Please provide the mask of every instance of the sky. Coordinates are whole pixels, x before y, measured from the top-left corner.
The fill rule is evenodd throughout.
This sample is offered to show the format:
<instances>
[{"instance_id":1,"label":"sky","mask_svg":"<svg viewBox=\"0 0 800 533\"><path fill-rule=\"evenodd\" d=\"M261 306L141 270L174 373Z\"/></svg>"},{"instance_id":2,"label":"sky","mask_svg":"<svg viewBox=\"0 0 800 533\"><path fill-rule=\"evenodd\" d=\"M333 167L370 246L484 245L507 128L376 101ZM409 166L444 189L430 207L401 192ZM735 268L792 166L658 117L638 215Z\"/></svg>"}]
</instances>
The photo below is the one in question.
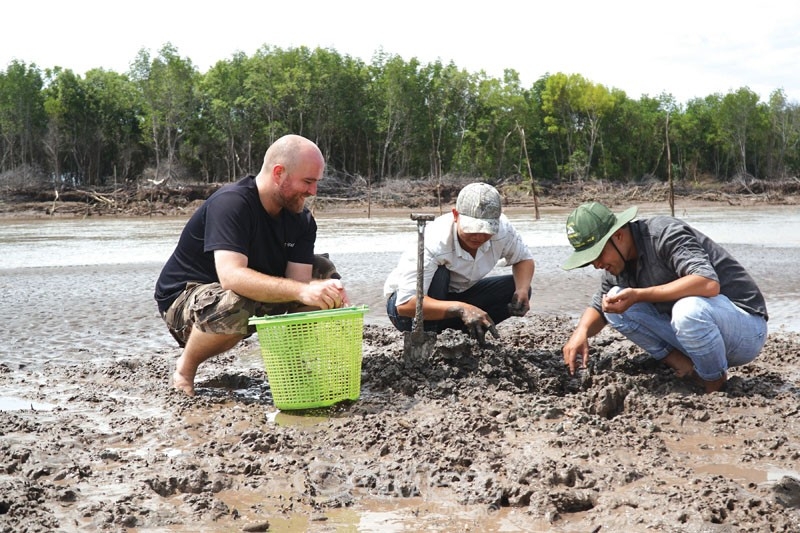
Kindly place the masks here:
<instances>
[{"instance_id":1,"label":"sky","mask_svg":"<svg viewBox=\"0 0 800 533\"><path fill-rule=\"evenodd\" d=\"M43 68L61 66L81 75L94 67L125 73L142 48L155 55L164 44L171 43L182 57L190 59L201 72L241 51L252 56L263 44L285 49L302 46L328 48L369 63L378 51L427 64L439 60L471 72L502 78L505 68L517 71L525 88L548 73L579 74L591 82L624 91L630 99L669 93L680 103L717 93L726 94L746 86L766 102L773 91L782 89L790 101L800 102L800 3L796 0L763 0L756 2L705 0L676 0L660 2L637 0L490 0L403 0L396 2L377 0L326 0L191 2L172 0L124 2L88 0L7 2L0 16L0 72L14 59Z\"/></svg>"}]
</instances>

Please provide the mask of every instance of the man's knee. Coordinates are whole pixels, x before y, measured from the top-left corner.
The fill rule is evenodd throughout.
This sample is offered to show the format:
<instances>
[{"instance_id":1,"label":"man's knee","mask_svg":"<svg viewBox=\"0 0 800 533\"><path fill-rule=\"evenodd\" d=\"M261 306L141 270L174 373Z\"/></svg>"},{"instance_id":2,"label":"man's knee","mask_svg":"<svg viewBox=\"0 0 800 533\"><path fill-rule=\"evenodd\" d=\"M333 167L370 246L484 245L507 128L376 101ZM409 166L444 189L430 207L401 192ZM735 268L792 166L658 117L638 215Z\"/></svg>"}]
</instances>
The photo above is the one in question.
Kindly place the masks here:
<instances>
[{"instance_id":1,"label":"man's knee","mask_svg":"<svg viewBox=\"0 0 800 533\"><path fill-rule=\"evenodd\" d=\"M248 320L255 310L256 303L251 300L242 297L232 291L223 289L219 283L211 283L188 288L185 296L178 299L165 314L164 318L171 333L181 346L185 345L192 330L194 329L208 333L245 336L249 334Z\"/></svg>"},{"instance_id":2,"label":"man's knee","mask_svg":"<svg viewBox=\"0 0 800 533\"><path fill-rule=\"evenodd\" d=\"M714 322L713 316L711 316L709 303L707 298L693 296L689 296L676 301L672 309L671 321L673 328L676 332L682 332L691 331L695 329L700 325Z\"/></svg>"},{"instance_id":3,"label":"man's knee","mask_svg":"<svg viewBox=\"0 0 800 533\"><path fill-rule=\"evenodd\" d=\"M328 253L321 254L315 254L313 263L312 264L312 279L341 279L341 276L338 272L334 264L330 259Z\"/></svg>"},{"instance_id":4,"label":"man's knee","mask_svg":"<svg viewBox=\"0 0 800 533\"><path fill-rule=\"evenodd\" d=\"M387 298L386 309L389 320L399 331L411 331L413 322L411 318L405 317L400 315L397 309L396 303L397 293L395 292Z\"/></svg>"}]
</instances>

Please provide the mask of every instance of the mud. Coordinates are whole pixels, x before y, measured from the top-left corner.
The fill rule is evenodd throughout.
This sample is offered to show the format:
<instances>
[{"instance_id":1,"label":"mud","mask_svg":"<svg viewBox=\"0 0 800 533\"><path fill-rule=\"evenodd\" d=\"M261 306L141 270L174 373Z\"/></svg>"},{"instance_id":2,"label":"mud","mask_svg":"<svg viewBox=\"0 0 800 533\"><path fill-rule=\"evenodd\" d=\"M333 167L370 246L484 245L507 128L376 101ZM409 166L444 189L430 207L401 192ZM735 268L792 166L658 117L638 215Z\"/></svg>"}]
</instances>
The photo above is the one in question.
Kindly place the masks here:
<instances>
[{"instance_id":1,"label":"mud","mask_svg":"<svg viewBox=\"0 0 800 533\"><path fill-rule=\"evenodd\" d=\"M159 265L4 269L0 282L0 295L5 305L0 367L0 532L122 531L127 532L334 531L551 532L800 532L800 335L774 326L761 356L748 366L732 369L726 391L703 396L694 384L677 378L611 330L594 339L590 366L574 377L567 375L559 352L576 320L559 310L581 311L596 283L589 274L556 272L560 259L538 252L533 310L528 316L500 323L501 338L484 349L455 331L440 335L430 360L406 361L402 336L385 324L370 322L364 328L361 399L331 408L304 412L280 412L274 408L256 337L199 367L196 397L190 398L169 388L168 377L179 351L161 323L150 296ZM797 253L795 248L742 249L735 249L759 281L776 323L796 321ZM350 294L361 294L380 316L379 289L364 282ZM12 206L15 214L45 213L52 199ZM71 215L65 202L47 216ZM182 214L194 204L169 202ZM745 202L724 193L721 199L739 205ZM798 198L789 194L780 201L794 206ZM605 191L594 188L582 192L594 198ZM636 191L624 195L625 202L641 198ZM98 214L82 205L82 216Z\"/></svg>"},{"instance_id":2,"label":"mud","mask_svg":"<svg viewBox=\"0 0 800 533\"><path fill-rule=\"evenodd\" d=\"M567 375L559 352L575 320L564 316L534 314L500 324L501 338L482 348L460 333L445 331L428 361L406 361L401 334L383 325L367 324L364 331L361 399L331 408L302 412L279 412L273 407L256 337L201 366L194 399L170 389L167 382L178 348L112 360L65 364L53 360L29 369L0 364L0 385L16 397L0 399L0 531L106 531L561 531L566 532L629 531L699 532L800 531L800 338L794 333L772 332L762 355L751 365L731 370L727 391L703 396L692 382L681 380L610 330L595 339L589 368L574 377Z\"/></svg>"}]
</instances>

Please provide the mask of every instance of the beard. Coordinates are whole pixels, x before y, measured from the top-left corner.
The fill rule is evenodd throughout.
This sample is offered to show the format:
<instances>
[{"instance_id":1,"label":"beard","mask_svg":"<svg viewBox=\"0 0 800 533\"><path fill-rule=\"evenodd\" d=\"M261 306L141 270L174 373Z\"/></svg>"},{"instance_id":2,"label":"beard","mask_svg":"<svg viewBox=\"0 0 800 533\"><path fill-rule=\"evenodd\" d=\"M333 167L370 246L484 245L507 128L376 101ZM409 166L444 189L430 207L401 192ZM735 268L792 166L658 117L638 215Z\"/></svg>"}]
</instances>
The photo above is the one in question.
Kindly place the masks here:
<instances>
[{"instance_id":1,"label":"beard","mask_svg":"<svg viewBox=\"0 0 800 533\"><path fill-rule=\"evenodd\" d=\"M306 194L292 190L289 180L284 180L279 187L279 198L282 207L294 213L301 213L305 205Z\"/></svg>"}]
</instances>

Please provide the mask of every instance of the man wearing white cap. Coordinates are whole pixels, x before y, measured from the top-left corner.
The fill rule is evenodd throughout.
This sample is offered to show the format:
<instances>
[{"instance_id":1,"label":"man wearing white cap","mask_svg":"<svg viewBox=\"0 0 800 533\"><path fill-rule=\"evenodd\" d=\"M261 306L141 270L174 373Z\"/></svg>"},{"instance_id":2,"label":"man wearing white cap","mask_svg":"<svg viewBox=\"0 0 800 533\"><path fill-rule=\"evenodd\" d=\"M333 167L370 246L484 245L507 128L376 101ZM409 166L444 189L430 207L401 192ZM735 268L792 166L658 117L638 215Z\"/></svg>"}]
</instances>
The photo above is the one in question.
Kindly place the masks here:
<instances>
[{"instance_id":1,"label":"man wearing white cap","mask_svg":"<svg viewBox=\"0 0 800 533\"><path fill-rule=\"evenodd\" d=\"M501 213L501 196L495 188L485 183L473 183L460 190L455 208L428 224L425 233L423 269L423 291L426 295L423 301L424 330L439 332L449 328L465 331L484 345L486 331L499 338L495 325L511 316L523 316L528 310L534 266L533 255L506 216ZM416 308L417 247L406 251L401 257L397 266L390 274L384 286L384 293L387 298L387 313L392 323L401 331L411 331ZM512 274L486 277L502 261L512 269Z\"/></svg>"}]
</instances>

